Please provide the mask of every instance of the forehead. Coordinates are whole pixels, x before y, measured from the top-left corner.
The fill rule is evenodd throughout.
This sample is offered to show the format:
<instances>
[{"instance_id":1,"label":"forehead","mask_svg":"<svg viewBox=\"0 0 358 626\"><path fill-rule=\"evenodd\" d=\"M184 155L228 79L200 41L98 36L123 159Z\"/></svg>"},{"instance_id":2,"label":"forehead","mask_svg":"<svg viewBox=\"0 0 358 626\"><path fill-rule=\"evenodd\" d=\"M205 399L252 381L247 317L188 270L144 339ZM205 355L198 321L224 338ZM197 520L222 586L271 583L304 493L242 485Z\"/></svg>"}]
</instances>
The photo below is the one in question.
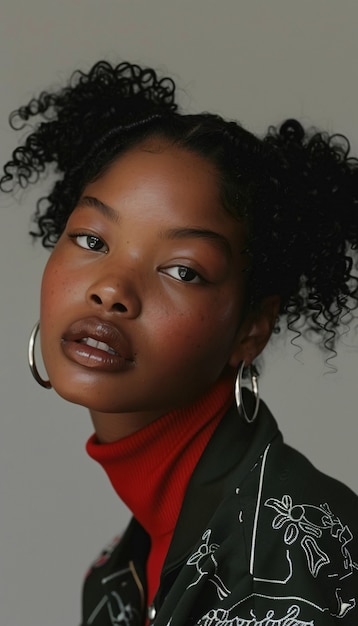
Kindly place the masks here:
<instances>
[{"instance_id":1,"label":"forehead","mask_svg":"<svg viewBox=\"0 0 358 626\"><path fill-rule=\"evenodd\" d=\"M131 209L134 213L137 209L146 207L152 217L159 211L165 208L167 217L180 217L185 220L208 219L219 222L226 218L232 220L222 206L220 198L219 177L214 165L209 161L200 155L160 138L152 138L130 149L120 156L105 170L103 174L86 187L85 194L99 194L102 200L120 210Z\"/></svg>"},{"instance_id":2,"label":"forehead","mask_svg":"<svg viewBox=\"0 0 358 626\"><path fill-rule=\"evenodd\" d=\"M152 139L133 148L121 155L94 181L85 188L76 211L89 206L97 208L119 226L120 230L138 238L159 241L164 239L210 243L217 247L219 241L235 266L241 267L246 236L244 223L227 212L222 205L218 174L213 164L202 156L166 141L157 139Z\"/></svg>"}]
</instances>

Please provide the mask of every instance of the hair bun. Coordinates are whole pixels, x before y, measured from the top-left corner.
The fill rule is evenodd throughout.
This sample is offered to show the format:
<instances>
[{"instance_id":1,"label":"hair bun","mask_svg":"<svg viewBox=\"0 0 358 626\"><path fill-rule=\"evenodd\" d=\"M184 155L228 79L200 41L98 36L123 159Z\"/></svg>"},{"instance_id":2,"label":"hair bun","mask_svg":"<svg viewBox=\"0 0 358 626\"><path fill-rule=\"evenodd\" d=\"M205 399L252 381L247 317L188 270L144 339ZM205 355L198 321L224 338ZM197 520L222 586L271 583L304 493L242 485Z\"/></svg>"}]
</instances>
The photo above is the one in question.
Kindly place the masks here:
<instances>
[{"instance_id":1,"label":"hair bun","mask_svg":"<svg viewBox=\"0 0 358 626\"><path fill-rule=\"evenodd\" d=\"M287 119L281 126L279 130L279 134L282 139L287 142L292 142L301 143L305 135L304 129L300 123L295 119Z\"/></svg>"}]
</instances>

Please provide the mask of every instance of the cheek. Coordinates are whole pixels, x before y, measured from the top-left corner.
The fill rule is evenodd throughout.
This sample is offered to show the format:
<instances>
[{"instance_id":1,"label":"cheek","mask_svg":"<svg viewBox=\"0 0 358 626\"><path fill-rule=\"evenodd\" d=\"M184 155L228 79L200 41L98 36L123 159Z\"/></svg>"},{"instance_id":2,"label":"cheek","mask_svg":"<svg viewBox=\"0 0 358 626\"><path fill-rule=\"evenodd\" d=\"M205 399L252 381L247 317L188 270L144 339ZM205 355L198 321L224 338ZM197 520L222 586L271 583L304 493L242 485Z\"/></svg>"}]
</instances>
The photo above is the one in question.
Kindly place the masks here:
<instances>
[{"instance_id":1,"label":"cheek","mask_svg":"<svg viewBox=\"0 0 358 626\"><path fill-rule=\"evenodd\" d=\"M52 271L51 265L48 265L45 269L41 286L41 309L40 313L41 331L41 336L43 337L45 330L55 322L63 301L63 295L58 283L58 275L57 270Z\"/></svg>"},{"instance_id":2,"label":"cheek","mask_svg":"<svg viewBox=\"0 0 358 626\"><path fill-rule=\"evenodd\" d=\"M61 263L58 259L58 255L53 254L46 265L42 279L41 288L40 311L41 345L44 358L50 358L55 340L66 318L67 312L71 309L70 304L73 299L74 287L71 282L71 272L66 272L66 268Z\"/></svg>"},{"instance_id":3,"label":"cheek","mask_svg":"<svg viewBox=\"0 0 358 626\"><path fill-rule=\"evenodd\" d=\"M55 315L61 310L65 309L68 299L75 293L74 284L75 273L62 262L59 254L56 254L56 248L46 266L43 274L41 288L41 314L45 314L46 316Z\"/></svg>"},{"instance_id":4,"label":"cheek","mask_svg":"<svg viewBox=\"0 0 358 626\"><path fill-rule=\"evenodd\" d=\"M55 286L57 284L56 271L54 267L51 257L46 266L42 277L41 288L41 324L43 325L48 318L48 311L52 308L51 304L55 298L56 293Z\"/></svg>"},{"instance_id":5,"label":"cheek","mask_svg":"<svg viewBox=\"0 0 358 626\"><path fill-rule=\"evenodd\" d=\"M162 354L172 355L177 365L181 362L188 364L192 361L195 366L199 363L208 365L207 359L224 361L228 359L237 331L239 315L239 307L231 301L223 301L213 298L207 304L194 312L188 311L161 317L151 324L152 330L151 335L154 347L158 344L162 346Z\"/></svg>"}]
</instances>

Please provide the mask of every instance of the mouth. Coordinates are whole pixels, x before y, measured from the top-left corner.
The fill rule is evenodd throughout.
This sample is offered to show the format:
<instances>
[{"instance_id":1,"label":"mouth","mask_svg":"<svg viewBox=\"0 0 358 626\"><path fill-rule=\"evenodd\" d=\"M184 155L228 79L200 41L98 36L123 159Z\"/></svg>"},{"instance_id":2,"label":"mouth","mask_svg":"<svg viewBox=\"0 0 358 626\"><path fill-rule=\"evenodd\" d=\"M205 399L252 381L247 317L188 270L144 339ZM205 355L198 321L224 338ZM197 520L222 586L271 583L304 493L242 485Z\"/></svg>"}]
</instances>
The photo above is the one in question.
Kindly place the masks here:
<instances>
[{"instance_id":1,"label":"mouth","mask_svg":"<svg viewBox=\"0 0 358 626\"><path fill-rule=\"evenodd\" d=\"M76 322L70 326L63 336L61 344L63 352L73 362L84 367L94 369L112 372L126 371L134 366L134 360L129 342L122 332L114 325L93 317L83 319Z\"/></svg>"}]
</instances>

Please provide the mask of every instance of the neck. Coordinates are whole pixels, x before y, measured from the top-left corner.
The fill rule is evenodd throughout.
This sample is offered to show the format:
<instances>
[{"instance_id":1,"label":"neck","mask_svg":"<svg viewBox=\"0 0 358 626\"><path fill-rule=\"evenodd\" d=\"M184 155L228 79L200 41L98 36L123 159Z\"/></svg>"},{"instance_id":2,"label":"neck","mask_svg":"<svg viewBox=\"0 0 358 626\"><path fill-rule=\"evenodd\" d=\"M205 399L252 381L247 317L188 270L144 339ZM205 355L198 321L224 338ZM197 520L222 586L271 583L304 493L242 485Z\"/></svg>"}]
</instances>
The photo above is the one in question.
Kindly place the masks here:
<instances>
[{"instance_id":1,"label":"neck","mask_svg":"<svg viewBox=\"0 0 358 626\"><path fill-rule=\"evenodd\" d=\"M161 417L170 413L177 412L179 416L183 411L187 413L193 410L203 402L212 389L215 389L222 379L233 379L233 371L227 369L216 383L212 387L201 394L199 398L195 399L187 406L174 408L173 407L144 411L116 413L108 413L90 409L91 418L93 423L97 441L103 444L116 442L133 434L149 425L157 420Z\"/></svg>"}]
</instances>

